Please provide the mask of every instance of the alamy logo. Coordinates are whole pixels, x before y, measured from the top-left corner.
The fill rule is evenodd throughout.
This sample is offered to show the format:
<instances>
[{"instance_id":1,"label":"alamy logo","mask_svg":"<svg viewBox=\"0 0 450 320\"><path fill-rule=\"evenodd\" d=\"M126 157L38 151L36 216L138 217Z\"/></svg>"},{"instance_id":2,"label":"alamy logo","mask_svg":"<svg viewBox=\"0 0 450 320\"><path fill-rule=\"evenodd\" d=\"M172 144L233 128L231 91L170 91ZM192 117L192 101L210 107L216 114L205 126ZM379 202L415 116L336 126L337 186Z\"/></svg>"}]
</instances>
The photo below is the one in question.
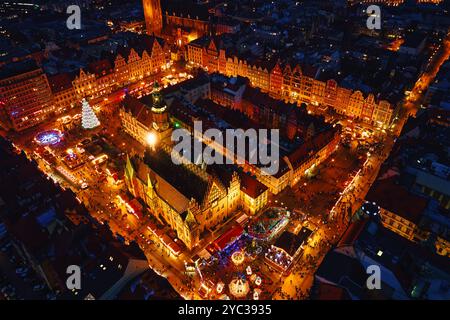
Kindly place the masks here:
<instances>
[{"instance_id":1,"label":"alamy logo","mask_svg":"<svg viewBox=\"0 0 450 320\"><path fill-rule=\"evenodd\" d=\"M366 23L368 29L373 30L375 29L380 30L381 28L381 8L377 5L371 5L367 8L366 12L369 16Z\"/></svg>"},{"instance_id":2,"label":"alamy logo","mask_svg":"<svg viewBox=\"0 0 450 320\"><path fill-rule=\"evenodd\" d=\"M366 285L369 290L380 289L381 289L381 271L379 266L377 265L369 265L367 268L366 273L370 275L366 281Z\"/></svg>"},{"instance_id":3,"label":"alamy logo","mask_svg":"<svg viewBox=\"0 0 450 320\"><path fill-rule=\"evenodd\" d=\"M66 283L66 285L69 290L71 290L75 289L80 290L81 288L81 270L79 266L75 265L70 265L67 267L66 274L67 274L71 275L67 278Z\"/></svg>"},{"instance_id":4,"label":"alamy logo","mask_svg":"<svg viewBox=\"0 0 450 320\"><path fill-rule=\"evenodd\" d=\"M279 129L249 129L245 130L241 129L231 129L221 130L213 128L207 130L203 133L201 121L194 121L194 136L187 129L175 129L172 133L171 140L177 142L172 151L171 157L174 164L191 163L200 164L204 163L208 165L213 164L237 164L242 165L246 163L257 165L261 168L261 175L274 175L278 172L279 166Z\"/></svg>"},{"instance_id":5,"label":"alamy logo","mask_svg":"<svg viewBox=\"0 0 450 320\"><path fill-rule=\"evenodd\" d=\"M69 30L77 29L77 30L81 29L81 10L79 6L77 5L70 5L69 7L68 5L66 12L67 14L71 14L67 19L66 21L66 25Z\"/></svg>"}]
</instances>

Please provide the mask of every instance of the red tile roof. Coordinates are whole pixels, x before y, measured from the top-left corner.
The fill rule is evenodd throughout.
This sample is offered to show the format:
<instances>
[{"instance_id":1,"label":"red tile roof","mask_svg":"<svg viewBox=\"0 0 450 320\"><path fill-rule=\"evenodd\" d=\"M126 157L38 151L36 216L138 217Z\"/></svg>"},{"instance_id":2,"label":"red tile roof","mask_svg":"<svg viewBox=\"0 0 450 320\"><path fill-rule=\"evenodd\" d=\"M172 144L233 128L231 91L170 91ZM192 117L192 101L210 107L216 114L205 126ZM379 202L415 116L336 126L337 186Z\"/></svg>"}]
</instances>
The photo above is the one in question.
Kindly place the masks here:
<instances>
[{"instance_id":1,"label":"red tile roof","mask_svg":"<svg viewBox=\"0 0 450 320\"><path fill-rule=\"evenodd\" d=\"M218 250L223 250L227 245L231 243L238 237L242 234L244 230L242 226L238 225L236 225L230 229L225 233L217 239L214 242L215 247L216 246Z\"/></svg>"},{"instance_id":2,"label":"red tile roof","mask_svg":"<svg viewBox=\"0 0 450 320\"><path fill-rule=\"evenodd\" d=\"M331 142L337 132L337 128L332 128L328 130L320 133L306 142L288 156L288 158L294 169L294 170L299 167L308 159L309 155L313 155L313 154L326 146L330 142Z\"/></svg>"},{"instance_id":3,"label":"red tile roof","mask_svg":"<svg viewBox=\"0 0 450 320\"><path fill-rule=\"evenodd\" d=\"M140 123L150 128L152 123L153 117L151 110L151 109L137 99L129 95L126 95L122 102L122 105L126 111L131 113Z\"/></svg>"},{"instance_id":4,"label":"red tile roof","mask_svg":"<svg viewBox=\"0 0 450 320\"><path fill-rule=\"evenodd\" d=\"M366 197L367 201L373 201L382 208L402 217L413 223L418 223L420 220L428 203L428 199L410 193L407 188L398 183L398 176L393 176L386 179L378 180L373 184Z\"/></svg>"},{"instance_id":5,"label":"red tile roof","mask_svg":"<svg viewBox=\"0 0 450 320\"><path fill-rule=\"evenodd\" d=\"M241 181L241 190L249 196L254 199L255 199L263 193L268 189L265 185L260 182L255 178L244 173L239 173L239 177Z\"/></svg>"},{"instance_id":6,"label":"red tile roof","mask_svg":"<svg viewBox=\"0 0 450 320\"><path fill-rule=\"evenodd\" d=\"M75 76L74 74L70 73L61 73L47 77L53 94L69 89L72 87L72 81L74 80Z\"/></svg>"},{"instance_id":7,"label":"red tile roof","mask_svg":"<svg viewBox=\"0 0 450 320\"><path fill-rule=\"evenodd\" d=\"M97 76L101 76L109 74L113 72L113 68L109 60L108 59L104 59L97 61L93 62L88 65L88 72L93 73Z\"/></svg>"}]
</instances>

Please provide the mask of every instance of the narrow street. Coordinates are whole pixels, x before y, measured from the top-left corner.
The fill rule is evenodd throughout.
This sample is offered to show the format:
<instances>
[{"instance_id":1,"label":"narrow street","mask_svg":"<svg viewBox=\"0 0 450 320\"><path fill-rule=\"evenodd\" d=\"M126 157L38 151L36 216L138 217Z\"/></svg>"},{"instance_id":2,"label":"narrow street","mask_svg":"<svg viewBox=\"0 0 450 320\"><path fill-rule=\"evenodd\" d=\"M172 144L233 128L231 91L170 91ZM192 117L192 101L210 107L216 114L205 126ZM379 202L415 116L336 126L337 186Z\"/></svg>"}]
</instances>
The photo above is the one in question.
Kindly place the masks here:
<instances>
[{"instance_id":1,"label":"narrow street","mask_svg":"<svg viewBox=\"0 0 450 320\"><path fill-rule=\"evenodd\" d=\"M31 286L22 279L16 274L14 265L9 261L7 256L0 252L0 274L4 275L17 291L17 295L22 298L26 300L32 300L41 299L43 297L33 291Z\"/></svg>"}]
</instances>

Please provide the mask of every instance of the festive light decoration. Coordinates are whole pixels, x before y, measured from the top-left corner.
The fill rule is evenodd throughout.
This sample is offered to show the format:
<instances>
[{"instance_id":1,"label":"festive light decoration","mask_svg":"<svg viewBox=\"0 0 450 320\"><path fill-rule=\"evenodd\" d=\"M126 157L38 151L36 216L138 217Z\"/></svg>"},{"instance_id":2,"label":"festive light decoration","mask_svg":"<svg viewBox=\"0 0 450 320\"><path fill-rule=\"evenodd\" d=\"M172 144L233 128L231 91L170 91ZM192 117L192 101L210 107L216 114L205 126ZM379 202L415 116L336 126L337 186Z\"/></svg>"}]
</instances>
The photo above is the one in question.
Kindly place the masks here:
<instances>
[{"instance_id":1,"label":"festive light decoration","mask_svg":"<svg viewBox=\"0 0 450 320\"><path fill-rule=\"evenodd\" d=\"M44 146L56 144L60 142L63 136L63 135L60 130L55 129L51 129L53 130L43 131L36 135L35 140L39 145L44 145Z\"/></svg>"},{"instance_id":2,"label":"festive light decoration","mask_svg":"<svg viewBox=\"0 0 450 320\"><path fill-rule=\"evenodd\" d=\"M236 251L231 255L231 259L235 265L239 265L243 263L244 261L244 253L241 251Z\"/></svg>"},{"instance_id":3,"label":"festive light decoration","mask_svg":"<svg viewBox=\"0 0 450 320\"><path fill-rule=\"evenodd\" d=\"M292 262L292 257L283 250L273 246L265 253L265 257L269 260L281 267L285 270L289 267Z\"/></svg>"},{"instance_id":4,"label":"festive light decoration","mask_svg":"<svg viewBox=\"0 0 450 320\"><path fill-rule=\"evenodd\" d=\"M218 282L220 283L217 283L216 289L217 293L222 293L222 292L224 288L224 283L222 282Z\"/></svg>"},{"instance_id":5,"label":"festive light decoration","mask_svg":"<svg viewBox=\"0 0 450 320\"><path fill-rule=\"evenodd\" d=\"M375 216L380 213L381 208L374 202L371 202L367 201L362 205L361 209L363 212L369 216Z\"/></svg>"},{"instance_id":6,"label":"festive light decoration","mask_svg":"<svg viewBox=\"0 0 450 320\"><path fill-rule=\"evenodd\" d=\"M252 275L252 270L250 266L247 266L246 271L246 272L248 276Z\"/></svg>"},{"instance_id":7,"label":"festive light decoration","mask_svg":"<svg viewBox=\"0 0 450 320\"><path fill-rule=\"evenodd\" d=\"M250 224L248 228L250 236L255 239L264 240L269 240L273 238L285 228L289 221L289 212L283 208L279 207L270 207L265 210L259 217L259 219Z\"/></svg>"},{"instance_id":8,"label":"festive light decoration","mask_svg":"<svg viewBox=\"0 0 450 320\"><path fill-rule=\"evenodd\" d=\"M82 127L85 129L92 129L97 127L101 124L100 123L92 108L89 104L86 99L82 99Z\"/></svg>"},{"instance_id":9,"label":"festive light decoration","mask_svg":"<svg viewBox=\"0 0 450 320\"><path fill-rule=\"evenodd\" d=\"M258 288L254 290L253 295L253 299L255 300L259 300L260 295L262 291L260 290L262 289L258 289Z\"/></svg>"},{"instance_id":10,"label":"festive light decoration","mask_svg":"<svg viewBox=\"0 0 450 320\"><path fill-rule=\"evenodd\" d=\"M146 140L150 147L151 145L152 149L155 145L157 141L157 137L155 133L154 132L150 132L146 137Z\"/></svg>"}]
</instances>

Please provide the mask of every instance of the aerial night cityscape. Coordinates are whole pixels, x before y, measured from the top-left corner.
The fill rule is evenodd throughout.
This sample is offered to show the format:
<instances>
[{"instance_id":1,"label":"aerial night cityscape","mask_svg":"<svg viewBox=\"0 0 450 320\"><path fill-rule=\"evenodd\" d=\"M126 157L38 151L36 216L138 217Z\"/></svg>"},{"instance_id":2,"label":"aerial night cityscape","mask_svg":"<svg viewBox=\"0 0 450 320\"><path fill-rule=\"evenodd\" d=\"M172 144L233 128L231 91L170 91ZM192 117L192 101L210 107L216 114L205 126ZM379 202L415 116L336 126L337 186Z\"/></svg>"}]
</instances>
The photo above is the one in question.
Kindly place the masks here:
<instances>
[{"instance_id":1,"label":"aerial night cityscape","mask_svg":"<svg viewBox=\"0 0 450 320\"><path fill-rule=\"evenodd\" d=\"M299 305L302 300L450 300L450 0L68 0L7 0L0 2L0 300L166 300L181 306L173 314L212 317L215 310L197 306L210 300L230 308L219 312L229 315L275 315L270 305L284 299Z\"/></svg>"}]
</instances>

